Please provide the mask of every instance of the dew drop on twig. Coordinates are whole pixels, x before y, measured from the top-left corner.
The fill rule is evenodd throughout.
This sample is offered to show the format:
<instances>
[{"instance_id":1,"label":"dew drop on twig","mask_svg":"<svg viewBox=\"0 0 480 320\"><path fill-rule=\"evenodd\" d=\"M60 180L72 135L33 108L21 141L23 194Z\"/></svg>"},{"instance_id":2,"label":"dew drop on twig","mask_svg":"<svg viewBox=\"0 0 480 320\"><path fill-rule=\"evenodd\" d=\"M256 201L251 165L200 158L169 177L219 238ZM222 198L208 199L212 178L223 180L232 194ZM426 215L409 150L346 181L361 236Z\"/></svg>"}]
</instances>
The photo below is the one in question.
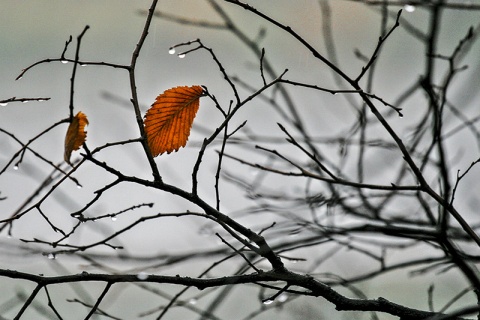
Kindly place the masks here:
<instances>
[{"instance_id":1,"label":"dew drop on twig","mask_svg":"<svg viewBox=\"0 0 480 320\"><path fill-rule=\"evenodd\" d=\"M8 105L8 103L6 102L2 103L0 103L0 106L3 107Z\"/></svg>"},{"instance_id":2,"label":"dew drop on twig","mask_svg":"<svg viewBox=\"0 0 480 320\"><path fill-rule=\"evenodd\" d=\"M288 301L288 295L284 293L277 297L278 302L282 302L282 303L286 301L287 299Z\"/></svg>"},{"instance_id":3,"label":"dew drop on twig","mask_svg":"<svg viewBox=\"0 0 480 320\"><path fill-rule=\"evenodd\" d=\"M265 305L269 305L273 303L275 301L271 299L265 299L267 300L263 300L262 303Z\"/></svg>"},{"instance_id":4,"label":"dew drop on twig","mask_svg":"<svg viewBox=\"0 0 480 320\"><path fill-rule=\"evenodd\" d=\"M170 48L168 52L168 53L172 55L175 54L176 51L175 48Z\"/></svg>"},{"instance_id":5,"label":"dew drop on twig","mask_svg":"<svg viewBox=\"0 0 480 320\"><path fill-rule=\"evenodd\" d=\"M116 216L112 216L111 219L113 221L117 221L117 217Z\"/></svg>"},{"instance_id":6,"label":"dew drop on twig","mask_svg":"<svg viewBox=\"0 0 480 320\"><path fill-rule=\"evenodd\" d=\"M16 164L13 168L13 170L18 170L19 168Z\"/></svg>"},{"instance_id":7,"label":"dew drop on twig","mask_svg":"<svg viewBox=\"0 0 480 320\"><path fill-rule=\"evenodd\" d=\"M67 64L69 62L67 60L63 60L61 61L63 64Z\"/></svg>"},{"instance_id":8,"label":"dew drop on twig","mask_svg":"<svg viewBox=\"0 0 480 320\"><path fill-rule=\"evenodd\" d=\"M140 280L144 280L148 279L148 274L144 272L141 272L137 274L137 278Z\"/></svg>"},{"instance_id":9,"label":"dew drop on twig","mask_svg":"<svg viewBox=\"0 0 480 320\"><path fill-rule=\"evenodd\" d=\"M182 59L185 58L186 55L184 54L180 54L179 53L178 58Z\"/></svg>"}]
</instances>

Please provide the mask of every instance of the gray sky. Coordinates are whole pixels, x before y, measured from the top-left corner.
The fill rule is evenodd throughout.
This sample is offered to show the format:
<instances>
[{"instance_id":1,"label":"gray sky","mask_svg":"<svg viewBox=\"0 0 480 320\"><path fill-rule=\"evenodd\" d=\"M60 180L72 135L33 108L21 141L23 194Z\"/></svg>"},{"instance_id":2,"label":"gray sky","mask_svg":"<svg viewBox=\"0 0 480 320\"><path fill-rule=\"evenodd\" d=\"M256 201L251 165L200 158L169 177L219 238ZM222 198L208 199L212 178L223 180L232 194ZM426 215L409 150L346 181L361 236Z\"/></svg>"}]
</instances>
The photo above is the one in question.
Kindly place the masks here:
<instances>
[{"instance_id":1,"label":"gray sky","mask_svg":"<svg viewBox=\"0 0 480 320\"><path fill-rule=\"evenodd\" d=\"M75 39L65 55L73 60L76 38L87 24L90 28L83 38L80 60L128 64L143 27L145 16L139 12L148 8L150 1L12 1L0 0L0 100L12 97L50 97L49 102L12 103L0 109L0 127L14 133L21 141L27 141L35 134L68 115L69 84L72 65L57 62L40 65L32 69L20 80L14 81L22 69L42 59L59 58L70 35ZM258 58L225 31L182 26L155 18L136 69L139 98L144 112L158 94L171 87L182 85L206 85L225 107L232 96L219 71L206 51L192 52L182 59L168 53L168 48L175 44L199 38L214 51L230 75L236 75L256 86L261 85ZM79 66L75 91L75 110L87 113L89 120L87 144L92 148L113 141L138 137L133 110L128 105L130 96L127 71L105 67ZM309 81L328 88L335 86L330 69L313 59L310 53L298 47L296 41L285 38L284 33L271 27L241 9L225 4L226 9L248 36L255 36L262 27L267 27L266 37L261 43L278 74L288 68L287 79L299 81ZM351 76L359 74L362 63L354 56L354 49L370 56L376 46L380 22L376 11L349 1L332 1L333 32L340 65ZM196 248L215 247L220 243L215 236L199 234L199 230L206 221L193 219L165 219L160 223L141 226L141 240L138 233L128 233L121 239L129 252L139 255L185 252ZM374 85L374 94L380 94L386 101L394 101L404 89L413 83L422 71L424 53L418 46L418 41L399 28L387 42L377 67L380 71ZM312 135L322 137L345 130L344 124L356 118L343 96L324 94L307 94L301 89L292 89L292 93L301 106L304 119ZM199 144L221 121L221 116L210 101L203 99L187 147L176 154L162 156L156 160L166 181L188 187ZM248 1L261 10L267 11L291 27L325 53L320 12L317 0ZM112 181L112 177L91 166L85 166L78 173L85 188L80 190L72 183L66 183L44 206L59 224L70 225L69 212L79 208L92 197L92 192ZM0 177L0 192L10 198L1 203L2 215L16 207L25 199L25 190L33 190L38 182L52 169L47 166L39 166L28 156L16 172L12 167ZM138 188L120 189L121 198L115 192L107 193L102 203L93 207L90 214L116 212L136 203L155 201L155 210L172 212L197 209L186 202ZM478 57L480 49L478 42L464 61L472 65L454 85L451 99L464 105L466 114L478 115L478 88L480 84ZM259 134L282 136L276 124L282 117L273 114L266 103L254 102L241 111L233 124L238 125L247 119L249 131ZM128 173L148 178L147 164L138 145L121 149L112 148L100 157ZM445 54L450 54L470 25L478 24L478 13L465 14L460 20L457 13L451 11L444 19L440 49ZM159 0L159 10L193 19L221 22L219 18L205 2L196 0ZM55 163L62 161L65 126L61 126L32 145ZM36 256L26 260L21 256L0 262L0 268L9 268L14 260L20 270L53 274L62 272L44 257ZM213 190L216 154L212 149L203 163L200 178L204 199L214 202ZM32 219L15 225L15 237L55 236L52 231L45 231L43 220L32 215ZM227 212L234 212L246 206L243 194L236 188L224 182L222 208ZM408 125L417 112L418 100L412 99L404 108L405 119L392 119L392 125L401 132L402 137L408 137ZM372 156L370 170L373 181L389 181L388 173L378 169L399 155L391 153L380 159ZM129 222L120 219L97 229L93 227L76 236L72 241L90 240ZM463 168L478 156L478 149L465 145L452 146L451 155L458 155L458 167ZM0 135L1 161L6 161L19 147L9 139ZM412 13L404 12L403 17L425 29L426 17L419 9ZM65 258L62 262L74 272L82 272L82 265ZM246 176L256 174L230 163L229 169L237 170ZM389 292L384 288L371 287L372 292L387 292L393 299L402 294ZM293 192L299 187L293 183L281 187ZM268 224L269 216L263 216L254 222ZM335 267L341 270L346 264L340 257ZM179 270L194 275L199 271L186 268ZM237 154L251 154L251 150L236 149ZM2 242L18 243L2 234ZM416 306L415 297L401 297ZM447 280L443 290L448 290L454 281ZM401 286L401 280L389 279L394 285ZM465 189L465 195L470 196L476 191ZM458 138L464 142L471 138L462 135ZM464 208L479 204L472 200ZM244 223L253 224L252 220L240 218ZM122 265L122 269L131 270L132 265Z\"/></svg>"}]
</instances>

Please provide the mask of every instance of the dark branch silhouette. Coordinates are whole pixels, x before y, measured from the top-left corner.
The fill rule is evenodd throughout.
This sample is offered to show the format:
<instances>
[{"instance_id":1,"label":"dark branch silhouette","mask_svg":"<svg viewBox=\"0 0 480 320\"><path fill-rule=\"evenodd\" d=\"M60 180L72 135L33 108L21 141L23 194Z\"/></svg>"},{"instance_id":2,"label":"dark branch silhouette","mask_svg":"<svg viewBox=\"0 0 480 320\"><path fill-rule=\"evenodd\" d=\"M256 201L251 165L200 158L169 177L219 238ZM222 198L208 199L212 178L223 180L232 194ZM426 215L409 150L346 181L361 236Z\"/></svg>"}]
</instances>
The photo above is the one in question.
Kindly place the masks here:
<instances>
[{"instance_id":1,"label":"dark branch silhouette","mask_svg":"<svg viewBox=\"0 0 480 320\"><path fill-rule=\"evenodd\" d=\"M62 119L50 116L49 123L29 139L23 138L21 125L14 131L0 127L1 138L16 145L5 151L0 168L0 179L17 170L14 180L29 175L35 179L33 189L12 190L2 179L0 203L8 202L11 195L23 199L12 209L1 211L0 232L20 241L3 246L19 255L45 256L54 262L67 257L86 265L88 271L77 273L57 265L57 276L4 268L0 270L0 281L16 281L22 288L10 311L0 300L1 318L27 319L30 313L44 318L69 319L65 304L81 308L84 319L125 319L110 301L121 301L121 290L139 290L151 299L137 317L154 316L156 320L175 314L176 309L186 310L202 319L226 319L220 310L239 303L233 298L238 287L249 301L255 291L258 304L245 306L240 317L248 320L305 300L332 305L340 318L345 311L380 320L384 312L399 319L464 319L475 314L480 320L479 225L475 207L478 155L463 165L454 150L480 148L480 136L477 92L463 91L469 102L457 102L457 81L471 69L466 62L477 56L479 26L473 26L449 42L448 48L441 44L446 12L479 12L478 4L441 1L342 1L361 4L378 16L380 23L377 40L365 45L368 49L352 48L351 56L361 67L353 71L344 65L336 39L332 1L317 1L322 30L317 30L325 49L294 25L277 18L275 11L240 0L207 0L203 3L216 15L217 21L166 12L153 0L148 10L138 10L145 23L127 64L82 59L82 46L90 40L88 24L75 39L70 35L59 56L40 60L21 70L16 80L27 77L34 68L59 62L72 66L69 87L63 88L70 98ZM208 123L194 123L195 136L188 146L197 151L177 170L185 179L172 179L166 156L153 157L144 130L144 109L137 89L142 86L138 68L154 19L181 28L196 28L199 38L180 39L167 50L182 59L186 56L210 67L207 77L217 77L224 86L202 85L205 103L212 113ZM82 65L96 69L107 68L117 71L129 83L128 99L117 93L104 93L103 98L134 112L128 120L136 130L133 136L96 144L87 139L69 166L47 150L39 141L58 136L58 129L71 122L79 108L78 97L86 93L78 86ZM425 296L425 309L363 292L364 284L378 285L385 276L405 274L415 278L448 274L463 285L461 292L451 292L441 305L435 301L436 283L403 295ZM184 253L158 239L148 243L158 254L143 256L129 250L133 238L153 236L143 231L147 226L168 226L173 221L195 222L199 233L217 241L214 248L203 245ZM401 33L422 50L421 57L395 57L399 64L418 58L423 66L403 85L382 62ZM213 45L202 37L203 30L225 34L253 57L255 77L250 78L224 61L228 53L243 61L239 54L226 46ZM272 33L289 43L294 51L308 53L313 65L283 67L266 41ZM0 98L0 112L18 102L53 104L49 97ZM421 27L404 16L411 10L421 10L428 18L427 27ZM262 25L254 36L235 14L242 12ZM136 168L124 167L117 154L133 154L144 162ZM68 196L69 186L86 187L88 196ZM318 72L333 76L330 86L309 76ZM381 78L390 80L393 93L381 92L377 86ZM259 120L278 125L267 132L251 123ZM72 288L72 295L58 299L58 288ZM119 208L113 198L128 198L130 204ZM102 285L86 295L83 286L93 283ZM30 220L38 224L27 232L19 227ZM330 114L341 114L338 124L329 125ZM166 202L182 207L178 211L166 209ZM471 74L478 79L478 58ZM180 229L171 234L195 237ZM256 108L252 117L246 116L248 108ZM44 165L51 171L42 176ZM323 318L320 309L314 318ZM170 70L162 70L165 79Z\"/></svg>"}]
</instances>

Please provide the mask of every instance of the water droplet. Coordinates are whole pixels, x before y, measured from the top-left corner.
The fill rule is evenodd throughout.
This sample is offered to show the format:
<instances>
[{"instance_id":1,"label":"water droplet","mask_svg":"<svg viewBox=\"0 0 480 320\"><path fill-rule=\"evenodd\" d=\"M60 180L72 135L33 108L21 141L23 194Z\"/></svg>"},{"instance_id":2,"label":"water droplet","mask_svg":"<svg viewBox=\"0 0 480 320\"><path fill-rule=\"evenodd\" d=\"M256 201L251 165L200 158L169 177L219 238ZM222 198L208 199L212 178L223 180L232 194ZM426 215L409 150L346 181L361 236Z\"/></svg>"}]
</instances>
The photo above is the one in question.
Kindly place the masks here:
<instances>
[{"instance_id":1,"label":"water droplet","mask_svg":"<svg viewBox=\"0 0 480 320\"><path fill-rule=\"evenodd\" d=\"M170 54L175 54L176 51L175 48L170 48L168 52Z\"/></svg>"},{"instance_id":2,"label":"water droplet","mask_svg":"<svg viewBox=\"0 0 480 320\"><path fill-rule=\"evenodd\" d=\"M54 253L49 253L47 256L48 259L50 260L54 260L56 258Z\"/></svg>"},{"instance_id":3,"label":"water droplet","mask_svg":"<svg viewBox=\"0 0 480 320\"><path fill-rule=\"evenodd\" d=\"M272 304L274 301L275 300L268 298L270 299L263 300L263 302L262 300L263 304L268 305Z\"/></svg>"},{"instance_id":4,"label":"water droplet","mask_svg":"<svg viewBox=\"0 0 480 320\"><path fill-rule=\"evenodd\" d=\"M19 80L23 78L23 76L21 76L16 79L17 80Z\"/></svg>"},{"instance_id":5,"label":"water droplet","mask_svg":"<svg viewBox=\"0 0 480 320\"><path fill-rule=\"evenodd\" d=\"M148 279L149 275L148 277L148 274L142 271L143 272L141 272L137 274L137 278L140 280L144 280Z\"/></svg>"},{"instance_id":6,"label":"water droplet","mask_svg":"<svg viewBox=\"0 0 480 320\"><path fill-rule=\"evenodd\" d=\"M77 183L77 188L80 189L82 189L82 186L78 184Z\"/></svg>"},{"instance_id":7,"label":"water droplet","mask_svg":"<svg viewBox=\"0 0 480 320\"><path fill-rule=\"evenodd\" d=\"M185 58L186 55L184 54L180 54L179 53L178 58L182 59Z\"/></svg>"},{"instance_id":8,"label":"water droplet","mask_svg":"<svg viewBox=\"0 0 480 320\"><path fill-rule=\"evenodd\" d=\"M23 100L22 103L25 103L23 104L30 102L27 100Z\"/></svg>"},{"instance_id":9,"label":"water droplet","mask_svg":"<svg viewBox=\"0 0 480 320\"><path fill-rule=\"evenodd\" d=\"M67 64L69 62L67 60L63 60L61 61L63 64Z\"/></svg>"},{"instance_id":10,"label":"water droplet","mask_svg":"<svg viewBox=\"0 0 480 320\"><path fill-rule=\"evenodd\" d=\"M117 221L117 217L116 216L112 216L111 219L113 221Z\"/></svg>"},{"instance_id":11,"label":"water droplet","mask_svg":"<svg viewBox=\"0 0 480 320\"><path fill-rule=\"evenodd\" d=\"M189 299L188 303L192 305L195 305L197 303L197 299L196 298L193 298Z\"/></svg>"},{"instance_id":12,"label":"water droplet","mask_svg":"<svg viewBox=\"0 0 480 320\"><path fill-rule=\"evenodd\" d=\"M14 170L18 170L19 168L16 164L13 168Z\"/></svg>"},{"instance_id":13,"label":"water droplet","mask_svg":"<svg viewBox=\"0 0 480 320\"><path fill-rule=\"evenodd\" d=\"M402 118L405 116L401 113L399 113L399 117Z\"/></svg>"},{"instance_id":14,"label":"water droplet","mask_svg":"<svg viewBox=\"0 0 480 320\"><path fill-rule=\"evenodd\" d=\"M80 64L81 67L83 67L87 66L87 64Z\"/></svg>"},{"instance_id":15,"label":"water droplet","mask_svg":"<svg viewBox=\"0 0 480 320\"><path fill-rule=\"evenodd\" d=\"M286 301L288 299L288 295L284 293L283 293L277 298L278 302L282 302L282 303Z\"/></svg>"},{"instance_id":16,"label":"water droplet","mask_svg":"<svg viewBox=\"0 0 480 320\"><path fill-rule=\"evenodd\" d=\"M416 7L415 9L415 6L407 4L407 5L404 6L405 11L410 12L410 13L415 11Z\"/></svg>"},{"instance_id":17,"label":"water droplet","mask_svg":"<svg viewBox=\"0 0 480 320\"><path fill-rule=\"evenodd\" d=\"M1 105L3 107L8 105L8 103L6 102L2 102L4 103L0 103L0 107Z\"/></svg>"}]
</instances>

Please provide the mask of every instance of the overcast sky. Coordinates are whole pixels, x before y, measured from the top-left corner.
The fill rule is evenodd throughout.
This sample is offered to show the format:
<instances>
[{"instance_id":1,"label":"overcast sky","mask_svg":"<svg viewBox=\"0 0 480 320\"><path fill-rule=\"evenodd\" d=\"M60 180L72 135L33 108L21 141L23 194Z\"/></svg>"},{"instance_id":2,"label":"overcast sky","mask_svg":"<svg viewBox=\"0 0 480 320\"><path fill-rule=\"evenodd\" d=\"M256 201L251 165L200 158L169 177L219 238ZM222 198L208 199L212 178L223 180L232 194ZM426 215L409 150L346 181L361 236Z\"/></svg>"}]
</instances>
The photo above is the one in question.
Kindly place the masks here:
<instances>
[{"instance_id":1,"label":"overcast sky","mask_svg":"<svg viewBox=\"0 0 480 320\"><path fill-rule=\"evenodd\" d=\"M70 35L74 38L65 56L73 60L76 38L88 24L89 28L83 39L79 60L128 65L144 24L145 12L151 1L92 0L88 1L12 1L0 0L0 100L12 97L50 97L46 102L13 103L0 108L0 127L16 134L19 139L26 141L51 124L68 116L69 90L72 65L58 62L42 64L30 70L22 79L15 81L22 69L42 59L59 58ZM184 26L155 18L141 54L137 70L137 84L142 111L146 110L158 94L169 88L181 85L206 85L225 107L232 97L218 69L206 51L192 52L182 59L168 53L169 46L199 38L214 51L230 75L236 75L256 86L261 85L258 58L225 31ZM79 68L75 90L75 108L89 116L88 145L94 147L113 141L138 137L134 114L128 102L131 97L127 71L105 67L84 66ZM263 27L268 29L262 44L277 73L289 68L287 77L292 80L313 82L331 89L335 85L330 70L314 59L310 53L296 46L297 42L243 10L230 5L223 5L248 36L254 37ZM333 29L339 63L346 73L353 76L359 72L362 64L353 51L358 50L367 56L373 52L378 40L380 24L378 12L350 1L331 1ZM423 52L415 39L399 28L385 44L384 53L378 63L379 73L373 90L388 101L394 101L405 88L412 84L423 70ZM205 221L173 219L163 225L143 226L141 242L136 234L128 234L124 239L131 251L141 255L188 250L195 246L218 246L216 237L206 237L198 232ZM249 2L290 26L322 52L327 52L322 37L322 22L317 0L258 0ZM188 187L192 167L199 144L222 120L212 103L201 104L187 148L178 153L156 159L166 180ZM329 95L306 95L299 89L294 94L302 106L304 119L314 135L322 136L343 130L342 122L354 116L342 97ZM25 196L21 191L30 190L51 170L47 167L39 167L28 157L16 172L13 168L0 177L0 191L9 197L2 205L2 214L17 207ZM73 211L91 198L93 191L111 181L111 177L89 167L79 171L87 177L81 182L87 187L79 191L73 183L67 183L46 206L68 216L64 209ZM92 209L94 213L117 211L129 205L156 200L159 210L182 211L196 208L183 201L177 201L139 189L127 191L121 198L113 194L107 194L105 203ZM452 93L452 99L464 105L466 114L477 114L480 82L478 58L480 49L478 42L465 61L473 65L454 86L457 90ZM233 123L237 125L247 120L249 129L254 133L280 135L276 123L282 120L259 101L241 111ZM478 24L478 13L463 14L461 20L454 11L445 15L439 50L449 55L471 25ZM196 0L160 0L157 9L186 18L218 22L222 21L206 3ZM104 157L127 172L148 178L145 159L137 146L106 152ZM63 155L63 142L66 126L61 126L33 145L54 162L61 162ZM212 189L216 155L213 151L207 158L200 176L206 187L202 192L207 200L214 201ZM244 207L243 195L231 186L225 185L223 208L228 212ZM45 232L31 221L37 221L33 216L29 223L19 224L15 229L17 237L42 236ZM20 257L15 257L20 269L37 272L55 273L59 271L48 264L30 264ZM6 161L19 147L9 139L0 135L1 161ZM392 120L392 125L402 130L416 111L416 101L411 101L404 109L405 118ZM420 10L402 13L404 18L424 29L427 25L426 15ZM478 154L477 148L451 150L462 155L459 166L470 163ZM105 224L104 230L91 230L92 235L116 228ZM0 262L2 268L11 267L10 262ZM74 273L82 269L75 263ZM156 246L144 246L152 242ZM319 124L319 113L323 121Z\"/></svg>"}]
</instances>

